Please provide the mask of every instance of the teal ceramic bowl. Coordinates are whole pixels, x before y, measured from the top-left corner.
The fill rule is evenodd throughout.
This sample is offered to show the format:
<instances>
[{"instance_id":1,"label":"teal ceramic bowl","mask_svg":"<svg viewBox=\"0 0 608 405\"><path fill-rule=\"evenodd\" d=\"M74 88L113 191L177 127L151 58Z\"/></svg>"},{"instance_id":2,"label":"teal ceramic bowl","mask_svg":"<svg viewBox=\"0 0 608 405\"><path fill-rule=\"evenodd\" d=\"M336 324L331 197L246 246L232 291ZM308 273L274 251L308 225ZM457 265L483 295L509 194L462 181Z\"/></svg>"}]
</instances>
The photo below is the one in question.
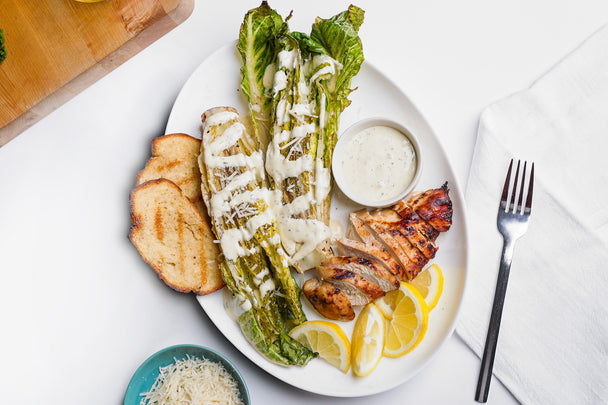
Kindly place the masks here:
<instances>
[{"instance_id":1,"label":"teal ceramic bowl","mask_svg":"<svg viewBox=\"0 0 608 405\"><path fill-rule=\"evenodd\" d=\"M159 374L159 368L167 366L175 362L175 360L184 360L187 356L199 358L222 364L227 371L233 378L236 382L244 405L250 405L250 399L247 387L243 378L237 369L227 358L215 351L206 347L194 345L176 345L161 350L150 357L139 367L133 376L128 386L125 397L124 405L139 405L142 398L140 394L148 392L152 386Z\"/></svg>"}]
</instances>

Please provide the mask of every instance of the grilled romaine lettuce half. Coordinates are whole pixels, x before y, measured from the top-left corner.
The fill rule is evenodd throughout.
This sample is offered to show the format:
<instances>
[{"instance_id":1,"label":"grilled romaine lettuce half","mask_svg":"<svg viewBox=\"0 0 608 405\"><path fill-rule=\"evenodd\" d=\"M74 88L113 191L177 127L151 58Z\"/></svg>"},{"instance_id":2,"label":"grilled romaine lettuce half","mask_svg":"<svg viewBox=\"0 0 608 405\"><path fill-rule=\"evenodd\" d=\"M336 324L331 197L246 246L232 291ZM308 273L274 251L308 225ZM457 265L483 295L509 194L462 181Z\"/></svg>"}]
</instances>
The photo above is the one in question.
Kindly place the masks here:
<instances>
[{"instance_id":1,"label":"grilled romaine lettuce half","mask_svg":"<svg viewBox=\"0 0 608 405\"><path fill-rule=\"evenodd\" d=\"M244 62L241 69L242 77L241 87L250 104L250 110L256 135L264 150L268 140L268 134L271 123L270 119L272 98L268 89L272 84L272 72L265 70L268 66L273 64L276 58L275 43L275 38L288 31L287 25L279 14L269 7L264 1L258 8L251 10L246 14L241 26L239 38L237 44L237 48Z\"/></svg>"},{"instance_id":2,"label":"grilled romaine lettuce half","mask_svg":"<svg viewBox=\"0 0 608 405\"><path fill-rule=\"evenodd\" d=\"M300 289L290 271L287 258L281 244L268 198L269 193L265 183L262 153L256 138L252 137L239 120L238 112L232 107L216 107L205 112L202 117L203 123L202 143L199 164L202 175L202 193L212 224L212 228L220 244L223 258L220 267L224 281L236 300L234 307L239 325L245 337L259 352L272 362L284 365L304 365L316 354L287 335L290 329L306 320L300 301Z\"/></svg>"},{"instance_id":3,"label":"grilled romaine lettuce half","mask_svg":"<svg viewBox=\"0 0 608 405\"><path fill-rule=\"evenodd\" d=\"M358 72L364 57L358 30L363 21L363 10L355 6L329 19L317 18L309 35L297 32L288 32L287 23L264 1L261 6L248 12L241 27L238 44L243 63L241 88L248 100L258 139L261 144L267 145L265 165L271 190L275 191L275 206L278 228L284 247L290 258L290 264L301 272L311 268L323 258L331 234L329 226L330 217L331 161L334 147L337 140L339 115L350 104L351 80ZM261 129L268 128L268 134Z\"/></svg>"}]
</instances>

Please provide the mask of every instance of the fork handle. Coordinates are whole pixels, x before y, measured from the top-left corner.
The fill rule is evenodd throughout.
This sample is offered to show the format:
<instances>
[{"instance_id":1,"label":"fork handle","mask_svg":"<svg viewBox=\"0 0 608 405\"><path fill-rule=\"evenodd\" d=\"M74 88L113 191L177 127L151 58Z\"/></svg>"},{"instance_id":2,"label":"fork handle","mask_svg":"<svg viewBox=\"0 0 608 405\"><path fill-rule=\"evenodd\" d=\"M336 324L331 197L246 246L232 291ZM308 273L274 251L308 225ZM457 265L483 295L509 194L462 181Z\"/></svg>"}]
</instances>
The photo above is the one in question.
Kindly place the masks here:
<instances>
[{"instance_id":1,"label":"fork handle","mask_svg":"<svg viewBox=\"0 0 608 405\"><path fill-rule=\"evenodd\" d=\"M482 361L477 387L475 401L484 403L487 402L488 395L491 379L501 320L510 269L514 247L514 241L505 237L504 241L494 298Z\"/></svg>"}]
</instances>

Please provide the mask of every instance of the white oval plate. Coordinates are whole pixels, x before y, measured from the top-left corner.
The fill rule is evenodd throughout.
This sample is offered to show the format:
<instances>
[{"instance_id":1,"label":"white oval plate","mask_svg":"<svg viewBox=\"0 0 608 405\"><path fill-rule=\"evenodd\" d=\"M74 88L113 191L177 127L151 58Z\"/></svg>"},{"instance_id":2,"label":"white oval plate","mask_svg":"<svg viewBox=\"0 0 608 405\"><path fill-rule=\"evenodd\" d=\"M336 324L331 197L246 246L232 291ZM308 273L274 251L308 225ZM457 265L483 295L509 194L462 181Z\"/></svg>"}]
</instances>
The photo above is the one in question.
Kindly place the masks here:
<instances>
[{"instance_id":1,"label":"white oval plate","mask_svg":"<svg viewBox=\"0 0 608 405\"><path fill-rule=\"evenodd\" d=\"M398 122L418 137L425 157L425 165L419 184L419 190L439 187L448 180L454 211L452 228L446 233L440 235L437 241L439 249L433 261L443 269L445 280L443 294L436 308L431 312L426 337L414 351L397 359L383 358L375 371L366 377L356 377L350 371L347 375L317 358L304 367L283 367L269 362L255 351L244 338L238 326L224 310L222 292L198 297L199 303L217 327L234 346L257 365L275 377L291 385L307 391L330 396L343 397L365 396L389 390L409 380L419 372L438 351L444 341L452 334L461 304L467 271L467 234L463 198L445 153L429 125L409 99L387 78L366 61L351 86L358 88L351 95L352 104L341 115L340 128L345 129L359 120L371 117L382 117ZM247 101L240 91L240 57L232 43L221 48L207 58L195 71L185 84L178 96L171 112L166 129L166 134L180 132L200 138L201 114L208 108L219 106L233 106L242 114L248 113ZM345 225L348 213L361 207L346 198L337 187L333 187L331 217ZM303 305L309 320L321 319L304 298ZM349 337L352 333L354 321L339 324ZM306 274L305 279L313 275Z\"/></svg>"}]
</instances>

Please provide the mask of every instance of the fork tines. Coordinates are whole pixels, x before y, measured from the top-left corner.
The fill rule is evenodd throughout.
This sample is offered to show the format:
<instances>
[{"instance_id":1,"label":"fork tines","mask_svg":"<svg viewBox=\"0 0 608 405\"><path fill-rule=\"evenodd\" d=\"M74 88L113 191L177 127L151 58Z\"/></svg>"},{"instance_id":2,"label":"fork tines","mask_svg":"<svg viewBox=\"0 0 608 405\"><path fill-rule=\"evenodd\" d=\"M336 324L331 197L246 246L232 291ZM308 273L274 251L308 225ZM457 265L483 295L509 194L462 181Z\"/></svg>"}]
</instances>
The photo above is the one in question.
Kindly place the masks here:
<instances>
[{"instance_id":1,"label":"fork tines","mask_svg":"<svg viewBox=\"0 0 608 405\"><path fill-rule=\"evenodd\" d=\"M521 161L517 160L517 165L510 195L511 196L509 204L507 204L511 182L510 182L514 159L512 159L509 166L500 202L500 210L508 212L517 213L525 215L529 215L531 211L533 189L534 177L534 164L532 161L525 204L522 211L522 206L525 188L527 162L524 161L521 182L518 182L519 180L520 167ZM519 190L517 205L515 205L518 184L520 185Z\"/></svg>"}]
</instances>

